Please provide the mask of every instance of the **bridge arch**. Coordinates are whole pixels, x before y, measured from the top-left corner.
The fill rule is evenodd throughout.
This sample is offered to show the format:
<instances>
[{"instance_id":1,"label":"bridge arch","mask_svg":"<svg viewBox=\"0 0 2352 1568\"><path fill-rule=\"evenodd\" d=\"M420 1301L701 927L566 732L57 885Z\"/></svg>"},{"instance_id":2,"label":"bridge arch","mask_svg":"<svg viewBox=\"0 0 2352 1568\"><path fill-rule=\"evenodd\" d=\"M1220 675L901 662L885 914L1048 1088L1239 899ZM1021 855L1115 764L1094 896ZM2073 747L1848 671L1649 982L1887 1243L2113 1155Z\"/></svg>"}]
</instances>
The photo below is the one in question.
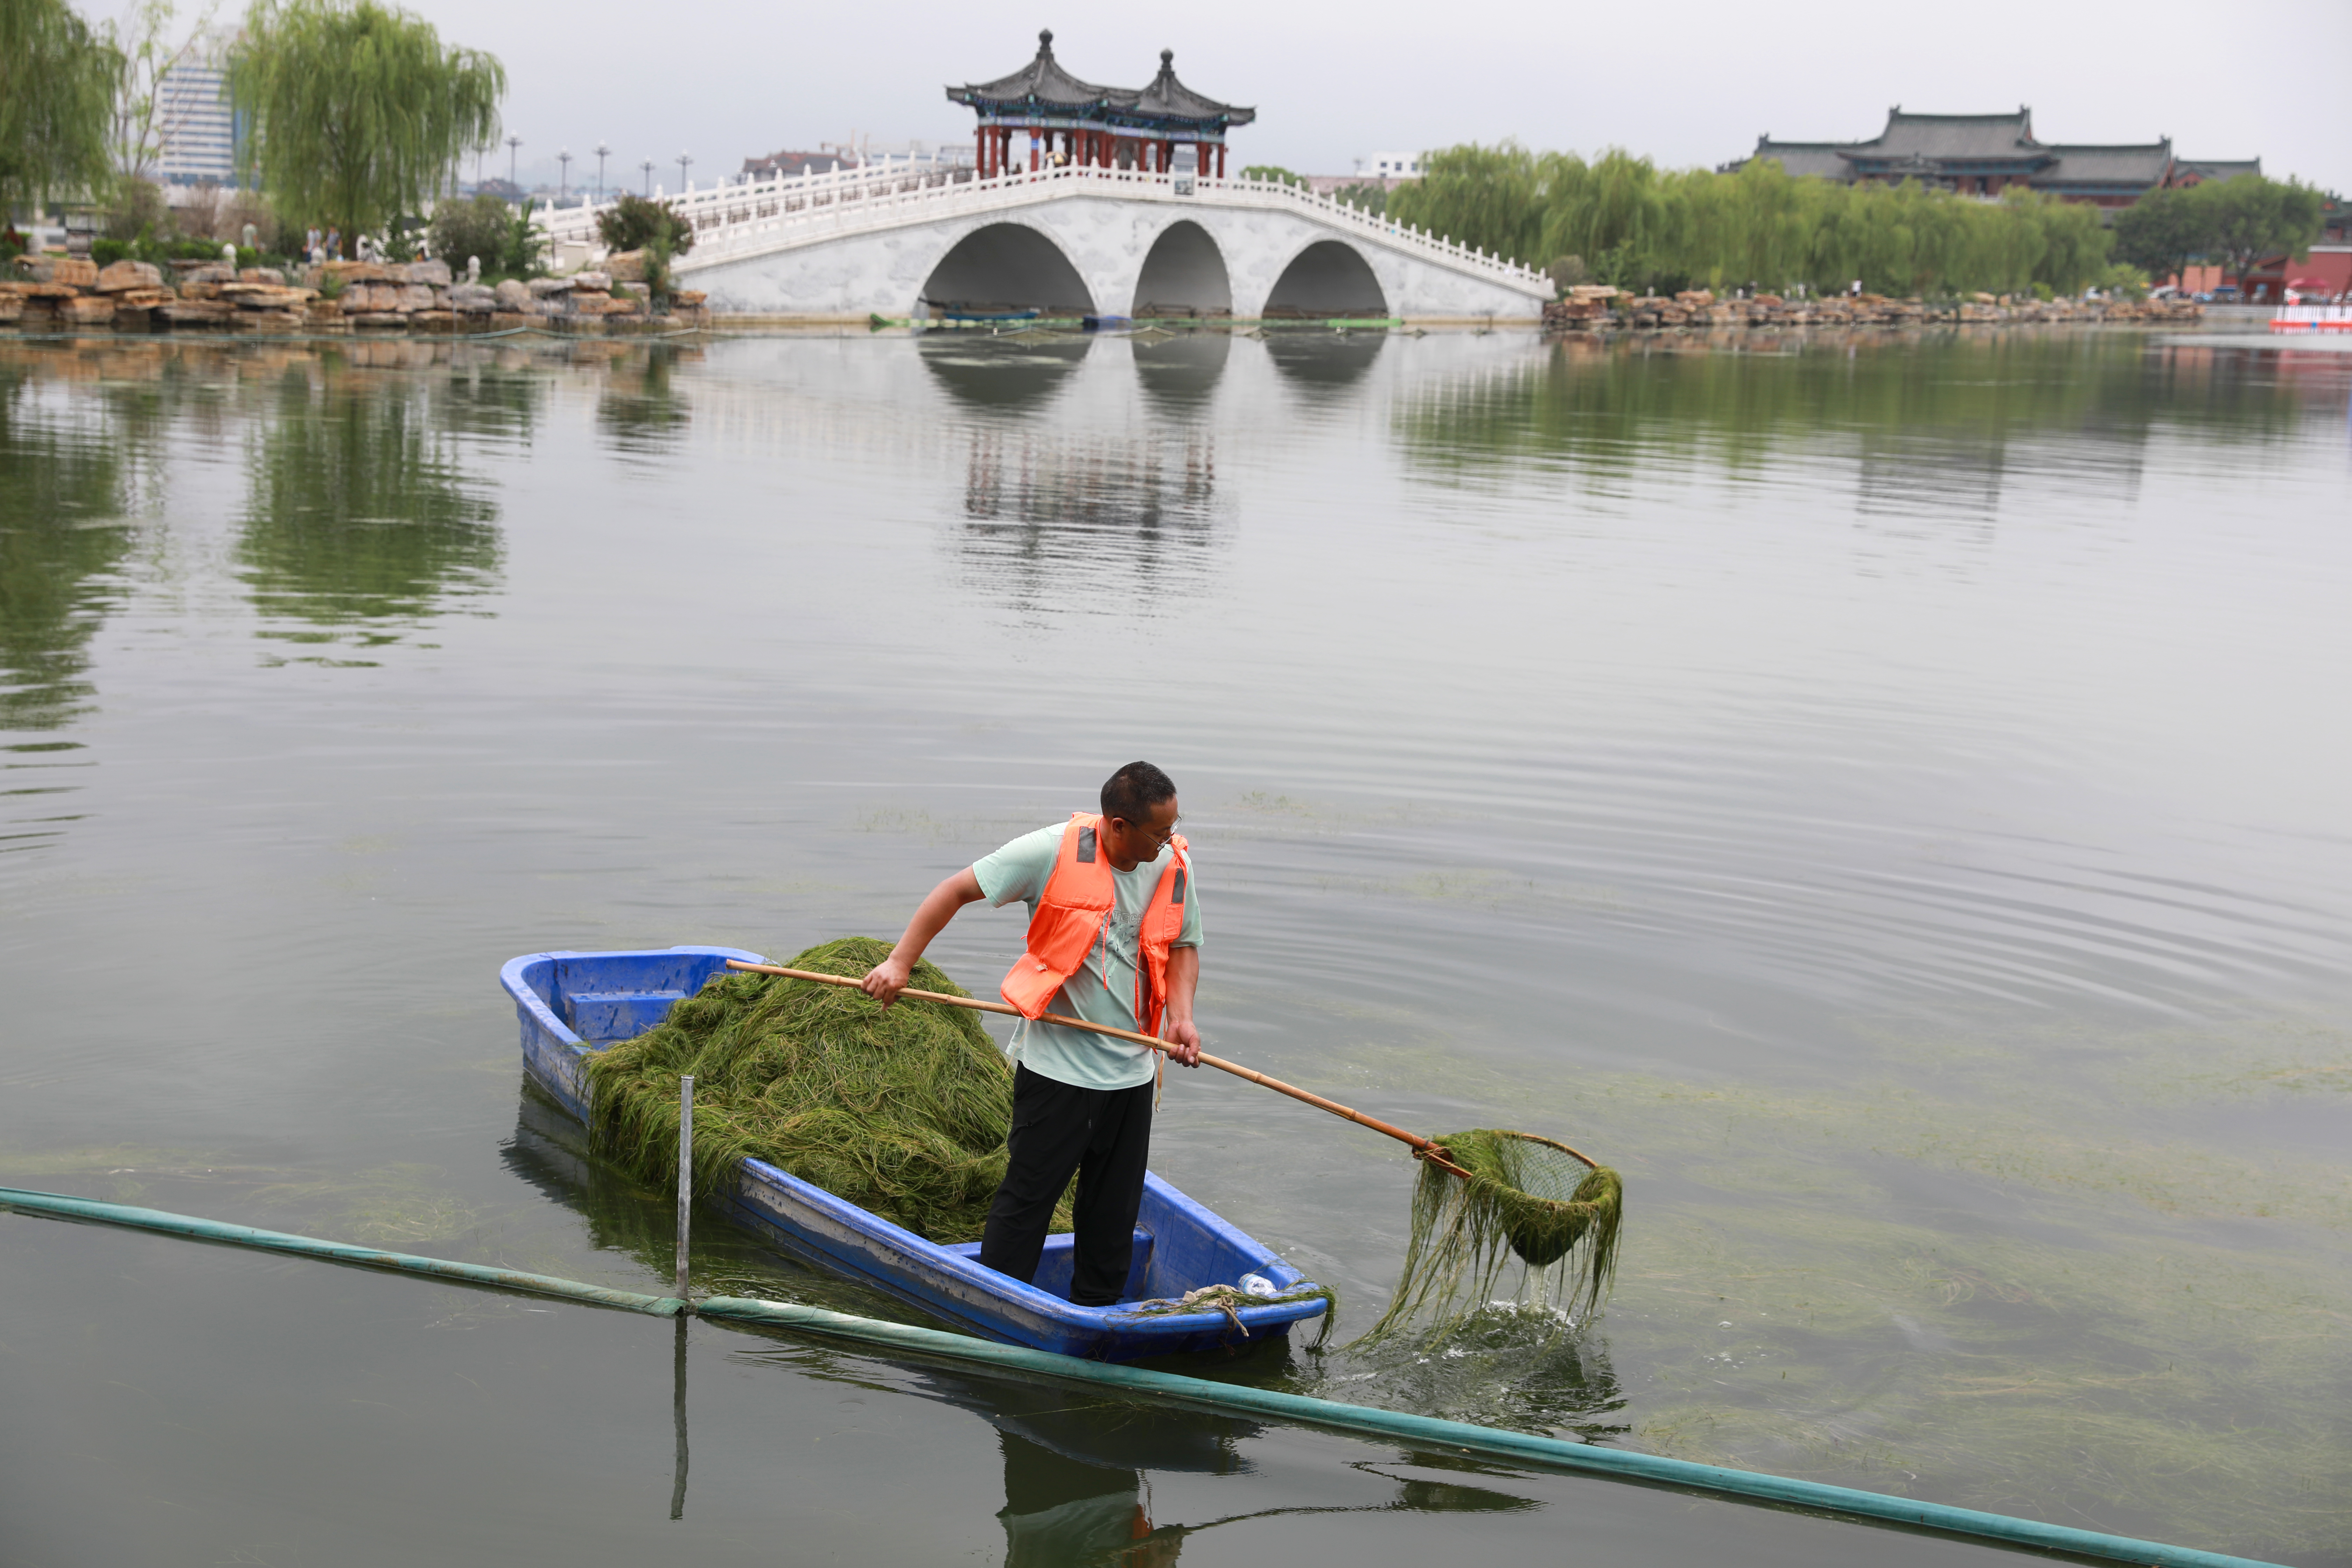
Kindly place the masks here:
<instances>
[{"instance_id":1,"label":"bridge arch","mask_svg":"<svg viewBox=\"0 0 2352 1568\"><path fill-rule=\"evenodd\" d=\"M1386 296L1371 267L1354 246L1337 239L1321 239L1307 245L1286 265L1266 299L1262 314L1269 318L1386 317L1390 312Z\"/></svg>"},{"instance_id":2,"label":"bridge arch","mask_svg":"<svg viewBox=\"0 0 2352 1568\"><path fill-rule=\"evenodd\" d=\"M983 225L960 238L931 269L921 289L921 299L933 306L981 310L1038 310L1055 314L1096 314L1096 304L1079 271L1055 240L1033 226L1018 223L1000 222Z\"/></svg>"},{"instance_id":3,"label":"bridge arch","mask_svg":"<svg viewBox=\"0 0 2352 1568\"><path fill-rule=\"evenodd\" d=\"M1137 318L1155 316L1195 317L1230 315L1233 308L1233 285L1223 250L1206 228L1191 219L1181 219L1163 229L1145 255L1129 313Z\"/></svg>"}]
</instances>

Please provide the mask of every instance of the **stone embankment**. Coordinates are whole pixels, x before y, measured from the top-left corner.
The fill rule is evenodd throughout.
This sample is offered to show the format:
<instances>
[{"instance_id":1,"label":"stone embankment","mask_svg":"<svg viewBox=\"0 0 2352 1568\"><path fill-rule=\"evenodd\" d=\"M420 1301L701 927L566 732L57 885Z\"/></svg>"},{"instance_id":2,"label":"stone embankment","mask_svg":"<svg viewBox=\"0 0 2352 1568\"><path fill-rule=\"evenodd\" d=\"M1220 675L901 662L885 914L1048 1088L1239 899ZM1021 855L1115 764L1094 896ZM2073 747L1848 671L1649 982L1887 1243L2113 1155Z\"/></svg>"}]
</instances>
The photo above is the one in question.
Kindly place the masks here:
<instances>
[{"instance_id":1,"label":"stone embankment","mask_svg":"<svg viewBox=\"0 0 2352 1568\"><path fill-rule=\"evenodd\" d=\"M1570 297L1546 305L1543 326L1551 331L1609 331L1689 329L1889 326L1941 324L2094 323L2191 323L2200 319L2202 307L2191 301L2060 300L2047 301L1979 293L1962 300L1898 300L1872 295L1789 300L1778 296L1719 297L1707 290L1683 291L1671 297L1634 296L1606 286L1579 286L1570 289Z\"/></svg>"},{"instance_id":2,"label":"stone embankment","mask_svg":"<svg viewBox=\"0 0 2352 1568\"><path fill-rule=\"evenodd\" d=\"M223 263L174 268L172 279L149 263L123 259L101 268L85 258L19 258L15 278L0 281L0 324L35 331L106 328L133 330L199 328L305 333L373 331L458 332L539 327L576 332L700 322L706 316L702 293L678 292L668 315L652 315L647 289L626 255L614 258L622 279L607 271L487 285L456 279L444 260L400 264L331 262L301 269L296 282L276 268L234 268Z\"/></svg>"}]
</instances>

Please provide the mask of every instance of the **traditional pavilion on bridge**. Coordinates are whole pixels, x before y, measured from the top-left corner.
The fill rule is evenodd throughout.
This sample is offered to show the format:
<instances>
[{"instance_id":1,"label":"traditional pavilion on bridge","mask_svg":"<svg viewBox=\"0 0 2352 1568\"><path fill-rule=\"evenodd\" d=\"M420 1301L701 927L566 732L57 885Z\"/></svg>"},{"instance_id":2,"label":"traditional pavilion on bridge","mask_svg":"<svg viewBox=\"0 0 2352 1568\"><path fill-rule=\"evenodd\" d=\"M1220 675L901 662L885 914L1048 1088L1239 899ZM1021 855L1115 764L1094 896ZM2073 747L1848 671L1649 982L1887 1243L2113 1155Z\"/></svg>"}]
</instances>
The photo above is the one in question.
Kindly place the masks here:
<instances>
[{"instance_id":1,"label":"traditional pavilion on bridge","mask_svg":"<svg viewBox=\"0 0 2352 1568\"><path fill-rule=\"evenodd\" d=\"M1060 68L1052 52L1053 33L1043 29L1036 57L1019 71L995 81L945 89L950 100L973 109L978 115L978 166L981 178L999 176L1019 166L1015 135L1025 136L1028 170L1067 163L1172 173L1179 147L1195 146L1198 174L1223 176L1225 132L1255 121L1255 110L1211 100L1184 86L1173 73L1173 50L1162 49L1159 74L1148 88L1134 89L1098 86L1077 79Z\"/></svg>"}]
</instances>

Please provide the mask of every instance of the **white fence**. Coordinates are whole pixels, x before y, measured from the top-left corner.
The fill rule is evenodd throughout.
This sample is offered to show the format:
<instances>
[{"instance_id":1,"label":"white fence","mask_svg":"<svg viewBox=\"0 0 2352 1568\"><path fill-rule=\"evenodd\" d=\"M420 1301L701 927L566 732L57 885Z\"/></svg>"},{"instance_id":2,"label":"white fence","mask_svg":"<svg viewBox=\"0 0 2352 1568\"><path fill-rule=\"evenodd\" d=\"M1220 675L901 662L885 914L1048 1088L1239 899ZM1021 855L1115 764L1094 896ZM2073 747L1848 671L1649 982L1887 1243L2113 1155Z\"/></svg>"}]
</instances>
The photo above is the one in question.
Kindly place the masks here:
<instances>
[{"instance_id":1,"label":"white fence","mask_svg":"<svg viewBox=\"0 0 2352 1568\"><path fill-rule=\"evenodd\" d=\"M1202 203L1296 212L1393 249L1550 294L1550 283L1542 272L1370 213L1303 188L1270 181L1075 166L976 179L971 166L902 157L819 174L693 188L670 202L694 229L695 247L677 264L681 275L728 261L830 238L941 219L1018 208L1065 196L1082 195L1182 205ZM596 246L595 207L584 202L537 214L551 240Z\"/></svg>"},{"instance_id":2,"label":"white fence","mask_svg":"<svg viewBox=\"0 0 2352 1568\"><path fill-rule=\"evenodd\" d=\"M2336 305L2295 305L2284 307L2275 313L2269 324L2271 332L2287 334L2352 332L2352 306Z\"/></svg>"}]
</instances>

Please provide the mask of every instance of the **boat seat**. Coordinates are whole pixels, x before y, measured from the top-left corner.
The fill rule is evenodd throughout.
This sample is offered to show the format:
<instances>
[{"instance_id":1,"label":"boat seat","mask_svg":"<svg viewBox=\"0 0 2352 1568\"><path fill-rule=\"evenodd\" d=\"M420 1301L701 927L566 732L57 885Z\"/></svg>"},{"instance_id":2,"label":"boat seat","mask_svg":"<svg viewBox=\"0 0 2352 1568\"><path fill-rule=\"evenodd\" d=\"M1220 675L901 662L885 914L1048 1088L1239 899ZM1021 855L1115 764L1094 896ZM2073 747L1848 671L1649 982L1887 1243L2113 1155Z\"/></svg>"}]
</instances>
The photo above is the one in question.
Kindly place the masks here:
<instances>
[{"instance_id":1,"label":"boat seat","mask_svg":"<svg viewBox=\"0 0 2352 1568\"><path fill-rule=\"evenodd\" d=\"M1072 1289L1074 1238L1068 1232L1047 1236L1034 1282L1036 1288L1066 1300ZM1123 1301L1142 1300L1154 1249L1153 1233L1139 1225L1134 1234L1134 1248L1129 1275L1119 1299ZM981 1242L949 1244L944 1250L977 1261Z\"/></svg>"},{"instance_id":2,"label":"boat seat","mask_svg":"<svg viewBox=\"0 0 2352 1568\"><path fill-rule=\"evenodd\" d=\"M671 1006L688 994L681 990L566 993L563 999L567 1025L584 1041L609 1043L630 1039L660 1023Z\"/></svg>"}]
</instances>

